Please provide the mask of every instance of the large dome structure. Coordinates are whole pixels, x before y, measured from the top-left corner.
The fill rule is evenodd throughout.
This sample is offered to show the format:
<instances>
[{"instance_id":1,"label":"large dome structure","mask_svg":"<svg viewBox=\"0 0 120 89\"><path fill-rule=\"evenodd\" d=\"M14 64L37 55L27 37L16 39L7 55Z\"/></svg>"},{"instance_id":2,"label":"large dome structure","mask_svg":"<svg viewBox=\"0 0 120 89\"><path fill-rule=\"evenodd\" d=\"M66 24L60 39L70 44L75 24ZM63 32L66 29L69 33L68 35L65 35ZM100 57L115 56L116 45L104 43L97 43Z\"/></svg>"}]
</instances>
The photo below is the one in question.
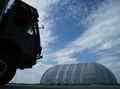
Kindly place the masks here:
<instances>
[{"instance_id":1,"label":"large dome structure","mask_svg":"<svg viewBox=\"0 0 120 89\"><path fill-rule=\"evenodd\" d=\"M48 69L43 75L40 82L42 84L111 84L109 85L113 84L117 84L117 80L116 79L112 72L107 69L107 68L100 64L94 63L80 63L78 64L71 64L57 65L53 67Z\"/></svg>"}]
</instances>

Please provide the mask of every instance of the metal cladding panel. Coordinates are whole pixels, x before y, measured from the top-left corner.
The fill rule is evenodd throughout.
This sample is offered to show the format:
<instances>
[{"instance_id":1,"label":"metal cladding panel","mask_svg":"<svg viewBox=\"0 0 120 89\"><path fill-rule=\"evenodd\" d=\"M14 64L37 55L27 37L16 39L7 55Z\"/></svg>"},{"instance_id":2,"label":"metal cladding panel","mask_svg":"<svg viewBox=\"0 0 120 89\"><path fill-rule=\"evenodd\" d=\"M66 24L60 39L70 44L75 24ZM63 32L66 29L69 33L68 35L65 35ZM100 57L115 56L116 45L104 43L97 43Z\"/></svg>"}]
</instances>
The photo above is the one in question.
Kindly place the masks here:
<instances>
[{"instance_id":1,"label":"metal cladding panel","mask_svg":"<svg viewBox=\"0 0 120 89\"><path fill-rule=\"evenodd\" d=\"M49 69L46 71L41 79L40 83L43 84L117 84L116 78L115 77L112 73L111 71L110 71L105 67L100 64L94 63L80 63L78 64L70 64L58 65Z\"/></svg>"}]
</instances>

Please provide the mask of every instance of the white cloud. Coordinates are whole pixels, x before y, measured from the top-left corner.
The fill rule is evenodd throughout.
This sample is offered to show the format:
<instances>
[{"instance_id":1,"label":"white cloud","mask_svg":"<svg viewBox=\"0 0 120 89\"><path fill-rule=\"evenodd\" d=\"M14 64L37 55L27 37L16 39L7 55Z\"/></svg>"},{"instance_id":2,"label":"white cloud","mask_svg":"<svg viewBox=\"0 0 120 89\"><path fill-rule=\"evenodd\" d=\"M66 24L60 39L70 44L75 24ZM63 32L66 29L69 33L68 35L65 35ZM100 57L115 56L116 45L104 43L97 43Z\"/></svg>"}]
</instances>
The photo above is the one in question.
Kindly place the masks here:
<instances>
[{"instance_id":1,"label":"white cloud","mask_svg":"<svg viewBox=\"0 0 120 89\"><path fill-rule=\"evenodd\" d=\"M76 53L83 52L83 50L90 49L95 52L96 52L98 61L96 62L103 64L109 68L115 74L118 79L118 82L120 82L120 62L119 58L120 53L119 49L120 50L119 44L120 45L120 10L120 6L119 8L120 1L116 0L117 1L109 0L107 4L103 4L103 6L100 6L98 10L91 14L88 18L87 26L88 30L85 32L79 37L75 40L71 42L62 49L53 54L52 55L58 63L63 63L68 62L72 60L72 55L74 55ZM76 62L77 56L73 58L73 61Z\"/></svg>"},{"instance_id":2,"label":"white cloud","mask_svg":"<svg viewBox=\"0 0 120 89\"><path fill-rule=\"evenodd\" d=\"M119 8L120 1L116 0L117 1L109 0L109 3L101 5L98 10L94 11L88 18L87 21L87 28L88 30L75 40L71 42L62 49L56 52L49 55L54 61L58 62L58 64L69 63L76 63L77 61L77 57L73 57L75 58L71 57L76 53L82 52L87 49L92 49L90 50L96 52L98 60L99 63L103 64L113 71L116 75L117 77L120 76L120 72L119 67L120 61L117 59L119 59L119 55L118 55L120 52L119 53L120 46L119 48L120 42L119 44L120 38L119 40L120 32L120 15L119 17L120 11L120 6ZM40 17L40 21L41 23L45 23L46 30L41 30L42 35L41 36L44 48L46 49L49 45L49 43L54 41L55 37L52 37L52 35L51 26L53 22L47 23L47 21L43 22L42 22L45 14L47 13L43 11L43 10L47 9L45 8L49 6L45 6L52 3L50 0L41 0L38 2L43 4L42 5L34 2L34 5L37 6L41 15ZM39 80L36 80L36 75L40 75L40 77L44 70L46 70L48 65L46 65L42 67L41 64L37 64L39 65L34 69L34 67L32 71L25 71L24 70L23 75L28 76L25 80L21 80L22 82L29 83L31 80L33 77L32 82L35 82ZM21 78L21 72L19 72L16 78ZM33 2L29 0L26 0L30 3L33 4ZM53 0L53 3L56 3L55 0ZM29 78L29 76L30 72L31 74ZM15 81L17 82L19 79ZM43 70L40 69L44 68L43 69ZM105 50L107 51L102 51ZM119 79L118 81L120 82ZM33 76L32 74L33 72ZM79 15L79 12L78 13Z\"/></svg>"}]
</instances>

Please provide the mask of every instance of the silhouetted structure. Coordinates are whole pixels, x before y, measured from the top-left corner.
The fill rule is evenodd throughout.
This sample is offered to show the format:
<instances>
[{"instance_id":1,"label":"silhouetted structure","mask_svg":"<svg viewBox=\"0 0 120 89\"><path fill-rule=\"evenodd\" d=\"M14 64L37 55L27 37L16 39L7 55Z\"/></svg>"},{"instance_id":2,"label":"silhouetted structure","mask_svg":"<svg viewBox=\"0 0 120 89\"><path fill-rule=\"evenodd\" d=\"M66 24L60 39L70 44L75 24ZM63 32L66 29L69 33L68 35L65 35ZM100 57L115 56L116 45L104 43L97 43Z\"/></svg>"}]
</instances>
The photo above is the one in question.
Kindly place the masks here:
<instances>
[{"instance_id":1,"label":"silhouetted structure","mask_svg":"<svg viewBox=\"0 0 120 89\"><path fill-rule=\"evenodd\" d=\"M55 84L59 85L58 84L62 85L66 84L75 85L85 85L83 84L87 85L85 84L95 85L93 84L102 85L106 84L110 85L117 84L117 82L115 76L105 67L99 64L95 63L82 63L78 64L70 64L58 65L47 70L43 75L40 82L42 84Z\"/></svg>"},{"instance_id":2,"label":"silhouetted structure","mask_svg":"<svg viewBox=\"0 0 120 89\"><path fill-rule=\"evenodd\" d=\"M0 74L2 73L2 75L0 75L0 85L1 84L7 83L10 79L11 80L15 73L17 68L23 69L26 68L31 68L32 66L32 65L36 64L36 59L41 57L41 51L42 49L40 43L40 39L38 23L38 18L39 16L37 10L29 5L20 0L15 0L15 1L7 11L5 14L5 9L2 9L0 10L3 14L0 13L1 14L0 27L0 64ZM1 8L5 7L6 9L6 3L2 2L1 3L5 4L5 5L0 6Z\"/></svg>"}]
</instances>

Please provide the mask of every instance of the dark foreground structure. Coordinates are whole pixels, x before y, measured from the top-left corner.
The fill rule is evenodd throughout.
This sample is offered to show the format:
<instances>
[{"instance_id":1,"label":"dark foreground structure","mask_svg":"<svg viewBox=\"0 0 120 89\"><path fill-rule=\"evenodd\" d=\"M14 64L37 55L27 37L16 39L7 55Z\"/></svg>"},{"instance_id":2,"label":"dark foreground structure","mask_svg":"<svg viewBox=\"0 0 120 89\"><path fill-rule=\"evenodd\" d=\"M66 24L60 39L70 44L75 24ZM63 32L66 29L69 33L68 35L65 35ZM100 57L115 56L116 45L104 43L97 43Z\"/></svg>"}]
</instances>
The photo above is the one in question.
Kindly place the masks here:
<instances>
[{"instance_id":1,"label":"dark foreground structure","mask_svg":"<svg viewBox=\"0 0 120 89\"><path fill-rule=\"evenodd\" d=\"M42 49L40 43L40 39L38 23L38 18L39 16L37 10L31 6L25 3L21 0L14 0L14 3L10 6L12 7L7 8L8 4L8 1L11 1L9 0L0 0L0 85L7 83L12 79L16 72L17 67L18 68L22 69L27 68L31 68L35 63L36 65L36 60L41 57L41 51Z\"/></svg>"}]
</instances>

